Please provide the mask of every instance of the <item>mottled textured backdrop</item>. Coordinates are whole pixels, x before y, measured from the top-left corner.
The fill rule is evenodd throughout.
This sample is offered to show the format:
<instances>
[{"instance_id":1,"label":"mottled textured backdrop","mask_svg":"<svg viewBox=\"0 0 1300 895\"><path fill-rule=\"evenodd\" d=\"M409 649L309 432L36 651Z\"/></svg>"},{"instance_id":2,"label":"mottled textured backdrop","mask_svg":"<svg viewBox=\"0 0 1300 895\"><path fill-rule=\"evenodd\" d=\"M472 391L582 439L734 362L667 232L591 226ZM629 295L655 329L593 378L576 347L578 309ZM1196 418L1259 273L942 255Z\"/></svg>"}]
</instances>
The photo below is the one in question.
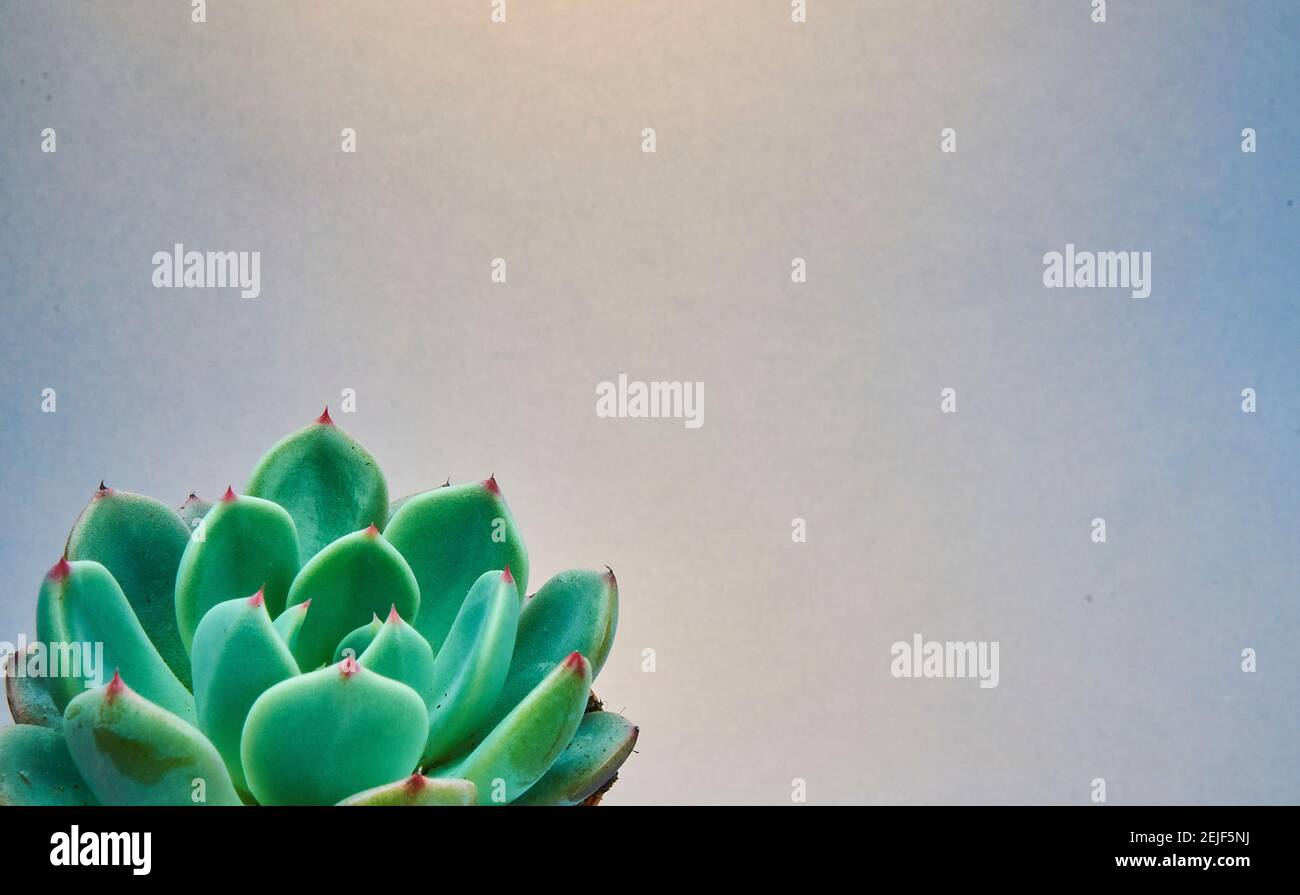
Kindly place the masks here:
<instances>
[{"instance_id":1,"label":"mottled textured backdrop","mask_svg":"<svg viewBox=\"0 0 1300 895\"><path fill-rule=\"evenodd\" d=\"M211 2L203 25L183 2L1 2L0 20L0 641L31 632L37 584L98 481L172 501L240 486L262 450L355 388L358 410L335 417L385 464L393 493L496 473L529 545L537 584L563 567L613 565L624 599L616 647L596 689L641 725L641 743L608 802L788 803L797 777L812 803L1089 803L1093 778L1105 778L1109 802L1300 802L1300 322L1300 6L1287 2L1111 2L1106 24L1091 22L1091 2L809 2L804 25L785 2L509 2L506 24L491 23L491 2ZM262 294L152 288L151 256L179 242L196 249L261 251ZM924 637L1000 642L1000 686L890 676L890 644ZM1065 247L1152 252L1153 292L1044 289L1042 255ZM705 423L597 417L595 385L618 376L705 382ZM957 414L940 413L941 389L957 390ZM1258 412L1241 412L1242 388L1256 389ZM1092 543L1092 518L1106 518L1107 543ZM807 259L807 283L791 282L794 257ZM1258 152L1241 152L1243 128L1257 130ZM508 282L489 279L495 257L507 259ZM57 153L41 152L42 129L56 129ZM942 129L956 130L957 153L941 153ZM57 413L41 412L44 388L57 390ZM794 518L807 520L807 543L791 541ZM341 130L351 127L358 152L340 152ZM1243 649L1256 650L1258 672L1241 671ZM642 152L642 129L655 128L657 152Z\"/></svg>"}]
</instances>

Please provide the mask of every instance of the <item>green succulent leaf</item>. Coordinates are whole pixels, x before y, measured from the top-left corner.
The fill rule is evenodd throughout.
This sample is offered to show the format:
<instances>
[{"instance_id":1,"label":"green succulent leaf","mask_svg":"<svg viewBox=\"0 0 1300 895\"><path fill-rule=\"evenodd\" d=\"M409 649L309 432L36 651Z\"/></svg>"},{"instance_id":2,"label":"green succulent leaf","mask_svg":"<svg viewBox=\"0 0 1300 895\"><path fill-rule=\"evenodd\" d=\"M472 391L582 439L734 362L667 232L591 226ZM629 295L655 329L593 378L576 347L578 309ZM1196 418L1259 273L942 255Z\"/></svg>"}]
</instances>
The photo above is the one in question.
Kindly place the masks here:
<instances>
[{"instance_id":1,"label":"green succulent leaf","mask_svg":"<svg viewBox=\"0 0 1300 895\"><path fill-rule=\"evenodd\" d=\"M357 660L363 667L409 686L419 694L428 706L431 699L434 674L434 653L425 639L413 628L404 621L394 607L373 640Z\"/></svg>"},{"instance_id":2,"label":"green succulent leaf","mask_svg":"<svg viewBox=\"0 0 1300 895\"><path fill-rule=\"evenodd\" d=\"M295 606L288 607L274 620L273 625L276 631L292 653L296 643L298 634L309 610L311 601L309 600Z\"/></svg>"},{"instance_id":3,"label":"green succulent leaf","mask_svg":"<svg viewBox=\"0 0 1300 895\"><path fill-rule=\"evenodd\" d=\"M295 578L288 594L288 606L294 606L311 599L312 606L299 630L294 647L294 654L302 670L312 670L330 661L336 647L344 637L378 613L386 613L394 604L402 617L415 618L420 604L420 593L415 576L399 552L372 526L340 538L310 559Z\"/></svg>"},{"instance_id":4,"label":"green succulent leaf","mask_svg":"<svg viewBox=\"0 0 1300 895\"><path fill-rule=\"evenodd\" d=\"M188 497L176 511L190 536L212 506L212 502L200 498L196 493L191 493Z\"/></svg>"},{"instance_id":5,"label":"green succulent leaf","mask_svg":"<svg viewBox=\"0 0 1300 895\"><path fill-rule=\"evenodd\" d=\"M249 793L240 755L241 735L248 712L258 697L272 686L300 672L288 648L275 630L260 592L251 598L226 601L212 608L200 622L193 641L194 692L199 726L218 750L237 789L242 793Z\"/></svg>"},{"instance_id":6,"label":"green succulent leaf","mask_svg":"<svg viewBox=\"0 0 1300 895\"><path fill-rule=\"evenodd\" d=\"M174 609L174 594L177 570L190 536L187 527L170 507L150 497L101 486L74 524L67 541L65 556L69 561L92 560L101 563L118 582L142 626L164 660L185 686L190 686L190 663L178 630Z\"/></svg>"},{"instance_id":7,"label":"green succulent leaf","mask_svg":"<svg viewBox=\"0 0 1300 895\"><path fill-rule=\"evenodd\" d=\"M356 794L337 803L343 806L369 806L392 807L415 806L470 806L476 803L476 788L470 781L454 779L435 779L415 773L405 779L373 788Z\"/></svg>"},{"instance_id":8,"label":"green succulent leaf","mask_svg":"<svg viewBox=\"0 0 1300 895\"><path fill-rule=\"evenodd\" d=\"M612 571L571 570L557 574L526 602L521 613L511 665L497 703L488 715L483 730L494 724L514 708L558 662L573 651L590 658L593 680L602 668L612 646L618 617L618 586Z\"/></svg>"},{"instance_id":9,"label":"green succulent leaf","mask_svg":"<svg viewBox=\"0 0 1300 895\"><path fill-rule=\"evenodd\" d=\"M255 702L246 720L241 747L242 762L250 789L260 803L327 805L407 775L417 764L428 728L423 700L412 688L359 666L352 658L341 663L285 680L263 693Z\"/></svg>"},{"instance_id":10,"label":"green succulent leaf","mask_svg":"<svg viewBox=\"0 0 1300 895\"><path fill-rule=\"evenodd\" d=\"M494 478L483 482L441 487L407 499L388 522L384 536L404 555L419 583L421 603L415 626L436 651L440 649L471 586L484 572L511 568L521 598L526 591L528 576L528 557L524 543Z\"/></svg>"},{"instance_id":11,"label":"green succulent leaf","mask_svg":"<svg viewBox=\"0 0 1300 895\"><path fill-rule=\"evenodd\" d=\"M484 723L500 694L511 662L520 610L516 586L509 572L489 571L480 576L471 588L434 663L430 709L430 729L422 760L426 766L447 759Z\"/></svg>"},{"instance_id":12,"label":"green succulent leaf","mask_svg":"<svg viewBox=\"0 0 1300 895\"><path fill-rule=\"evenodd\" d=\"M458 762L432 772L432 776L468 779L476 785L479 805L505 804L518 799L547 772L573 737L585 711L591 680L591 666L580 654L574 653L554 668L519 705L514 708L468 756Z\"/></svg>"},{"instance_id":13,"label":"green succulent leaf","mask_svg":"<svg viewBox=\"0 0 1300 895\"><path fill-rule=\"evenodd\" d=\"M89 560L70 562L62 560L45 576L40 589L37 608L37 633L43 649L45 683L56 705L64 708L87 689L104 683L111 668L131 677L140 694L190 724L196 720L192 696L171 671L149 639L118 584L103 565Z\"/></svg>"},{"instance_id":14,"label":"green succulent leaf","mask_svg":"<svg viewBox=\"0 0 1300 895\"><path fill-rule=\"evenodd\" d=\"M288 436L269 450L256 465L247 487L247 493L274 501L288 510L296 523L304 563L340 537L371 525L382 527L387 519L388 493L385 478L377 462L357 441L333 424L327 410L316 422Z\"/></svg>"},{"instance_id":15,"label":"green succulent leaf","mask_svg":"<svg viewBox=\"0 0 1300 895\"><path fill-rule=\"evenodd\" d=\"M62 729L62 713L45 683L45 677L35 674L28 674L29 658L34 655L29 644L22 649L5 656L4 672L6 696L12 718L16 724Z\"/></svg>"},{"instance_id":16,"label":"green succulent leaf","mask_svg":"<svg viewBox=\"0 0 1300 895\"><path fill-rule=\"evenodd\" d=\"M337 664L347 657L358 658L370 645L383 627L383 623L376 614L372 614L372 618L370 622L354 629L341 639L335 649L331 664Z\"/></svg>"},{"instance_id":17,"label":"green succulent leaf","mask_svg":"<svg viewBox=\"0 0 1300 895\"><path fill-rule=\"evenodd\" d=\"M61 731L41 726L18 724L0 729L0 806L53 806L80 807L98 804L73 762Z\"/></svg>"},{"instance_id":18,"label":"green succulent leaf","mask_svg":"<svg viewBox=\"0 0 1300 895\"><path fill-rule=\"evenodd\" d=\"M177 576L175 594L175 611L183 644L188 653L196 629L204 613L219 603L248 595L262 589L271 618L277 617L284 608L286 595L299 566L298 540L293 521L284 509L268 500L246 495L236 495L230 490L208 513L186 545Z\"/></svg>"},{"instance_id":19,"label":"green succulent leaf","mask_svg":"<svg viewBox=\"0 0 1300 895\"><path fill-rule=\"evenodd\" d=\"M64 732L70 756L92 792L101 803L113 805L237 805L242 804L215 747L194 727L128 688L117 674L107 685L81 694L70 702L64 714Z\"/></svg>"},{"instance_id":20,"label":"green succulent leaf","mask_svg":"<svg viewBox=\"0 0 1300 895\"><path fill-rule=\"evenodd\" d=\"M595 711L585 714L573 738L560 756L542 778L517 801L516 805L563 806L579 805L611 781L636 745L639 729L621 716L611 712Z\"/></svg>"}]
</instances>

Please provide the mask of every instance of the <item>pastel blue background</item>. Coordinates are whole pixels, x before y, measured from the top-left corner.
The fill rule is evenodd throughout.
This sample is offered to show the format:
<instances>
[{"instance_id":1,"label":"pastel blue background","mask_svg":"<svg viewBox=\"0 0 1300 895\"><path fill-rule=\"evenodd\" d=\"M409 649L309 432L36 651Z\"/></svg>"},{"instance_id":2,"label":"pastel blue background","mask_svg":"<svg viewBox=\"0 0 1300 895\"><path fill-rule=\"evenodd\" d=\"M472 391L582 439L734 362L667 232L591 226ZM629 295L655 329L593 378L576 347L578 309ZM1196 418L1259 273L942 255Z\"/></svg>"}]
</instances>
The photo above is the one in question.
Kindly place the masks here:
<instances>
[{"instance_id":1,"label":"pastel blue background","mask_svg":"<svg viewBox=\"0 0 1300 895\"><path fill-rule=\"evenodd\" d=\"M489 3L212 2L201 26L182 2L3 2L0 28L0 641L32 630L36 586L98 481L173 501L240 485L263 449L354 387L359 411L337 418L382 461L395 494L496 473L526 536L538 584L563 567L613 565L624 594L618 643L597 690L642 726L642 740L610 802L789 803L792 778L806 779L810 803L1088 803L1091 779L1103 776L1111 803L1300 802L1300 471L1300 324L1300 5L1292 2L1111 2L1106 25L1091 24L1089 2L810 2L807 25L790 24L787 2L510 2L507 25L489 24ZM1001 685L891 679L889 645L920 631L928 638L1001 642ZM261 251L262 296L150 287L151 256L178 241L196 249ZM1153 252L1153 294L1042 288L1042 255L1069 241L1085 249ZM594 387L617 377L705 381L705 424L596 418ZM958 389L958 414L938 413L943 387ZM358 129L358 154L339 152L341 128ZM789 282L792 257L808 258L809 282ZM1092 517L1107 518L1109 543L1090 543ZM958 130L958 153L939 153L941 128ZM39 152L43 127L57 128L58 154ZM641 128L657 128L658 153L640 152ZM1240 152L1241 128L1258 130L1259 152ZM58 413L40 413L43 387L58 389ZM1239 412L1243 387L1258 390L1258 413ZM791 543L791 518L808 520L808 543ZM509 283L491 284L489 264L508 261ZM1258 673L1239 670L1245 647L1258 651ZM645 648L656 650L657 672L641 672Z\"/></svg>"}]
</instances>

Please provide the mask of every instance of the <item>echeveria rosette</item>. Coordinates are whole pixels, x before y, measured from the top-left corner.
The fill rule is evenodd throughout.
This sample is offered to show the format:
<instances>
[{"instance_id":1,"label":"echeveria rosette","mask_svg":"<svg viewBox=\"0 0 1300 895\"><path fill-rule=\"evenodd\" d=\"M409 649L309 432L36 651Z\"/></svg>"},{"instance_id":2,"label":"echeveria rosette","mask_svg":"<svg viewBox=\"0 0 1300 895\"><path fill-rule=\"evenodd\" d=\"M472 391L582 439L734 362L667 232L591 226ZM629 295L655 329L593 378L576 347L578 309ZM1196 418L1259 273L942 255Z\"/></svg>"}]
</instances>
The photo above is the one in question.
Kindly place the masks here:
<instances>
[{"instance_id":1,"label":"echeveria rosette","mask_svg":"<svg viewBox=\"0 0 1300 895\"><path fill-rule=\"evenodd\" d=\"M48 677L54 651L32 645L5 660L5 691L15 724L0 731L0 805L196 805L285 804L422 806L595 804L635 746L638 728L589 699L591 683L608 657L618 618L618 586L611 571L562 571L526 600L528 552L495 478L413 494L389 505L387 481L374 458L326 414L278 443L259 461L243 494L231 489L213 504L193 494L176 510L145 496L100 486L74 525L62 557L40 584L36 639L42 643L102 645L102 658Z\"/></svg>"}]
</instances>

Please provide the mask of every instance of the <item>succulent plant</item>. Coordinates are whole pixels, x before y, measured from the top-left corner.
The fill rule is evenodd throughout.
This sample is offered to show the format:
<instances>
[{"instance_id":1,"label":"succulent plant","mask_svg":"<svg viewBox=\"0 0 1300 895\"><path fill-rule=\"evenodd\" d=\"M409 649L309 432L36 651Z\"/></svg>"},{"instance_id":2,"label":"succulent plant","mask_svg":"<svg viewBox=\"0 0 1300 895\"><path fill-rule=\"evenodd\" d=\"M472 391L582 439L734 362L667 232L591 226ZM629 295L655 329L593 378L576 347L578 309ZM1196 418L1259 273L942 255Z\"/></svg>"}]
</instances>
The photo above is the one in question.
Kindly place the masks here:
<instances>
[{"instance_id":1,"label":"succulent plant","mask_svg":"<svg viewBox=\"0 0 1300 895\"><path fill-rule=\"evenodd\" d=\"M447 484L389 504L386 480L374 457L331 421L327 412L271 448L255 467L243 494L230 489L214 504L193 495L179 508L101 485L72 528L62 556L39 586L36 641L5 659L6 693L15 724L0 731L0 805L341 804L348 805L595 804L637 742L638 730L619 715L602 711L590 685L609 655L618 619L618 587L612 570L561 572L527 598L528 553L495 479L454 486ZM103 650L76 662L81 643Z\"/></svg>"}]
</instances>

